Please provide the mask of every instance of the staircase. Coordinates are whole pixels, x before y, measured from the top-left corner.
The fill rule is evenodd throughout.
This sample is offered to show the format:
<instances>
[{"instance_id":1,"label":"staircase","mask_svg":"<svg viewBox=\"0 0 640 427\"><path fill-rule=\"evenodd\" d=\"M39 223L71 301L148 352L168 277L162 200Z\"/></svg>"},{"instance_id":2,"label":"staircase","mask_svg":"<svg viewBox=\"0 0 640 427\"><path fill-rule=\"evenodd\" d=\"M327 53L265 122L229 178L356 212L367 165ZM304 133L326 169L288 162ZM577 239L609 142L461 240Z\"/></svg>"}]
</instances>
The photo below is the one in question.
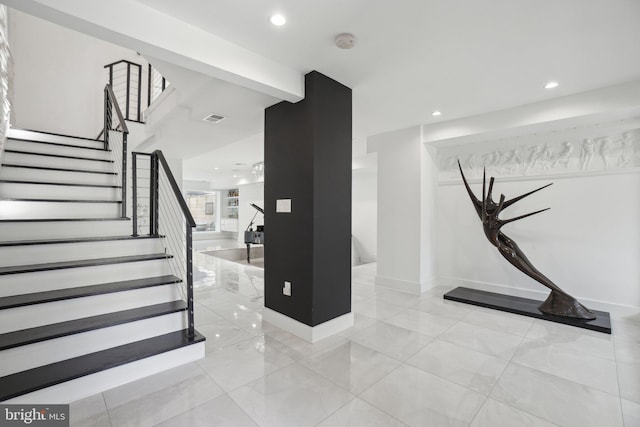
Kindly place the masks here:
<instances>
[{"instance_id":1,"label":"staircase","mask_svg":"<svg viewBox=\"0 0 640 427\"><path fill-rule=\"evenodd\" d=\"M0 168L0 361L0 401L7 403L67 403L112 387L204 357L204 336L188 336L187 303L181 294L182 279L171 272L172 255L164 238L147 235L132 236L132 220L122 217L122 195L111 154L101 141L75 137L11 129Z\"/></svg>"}]
</instances>

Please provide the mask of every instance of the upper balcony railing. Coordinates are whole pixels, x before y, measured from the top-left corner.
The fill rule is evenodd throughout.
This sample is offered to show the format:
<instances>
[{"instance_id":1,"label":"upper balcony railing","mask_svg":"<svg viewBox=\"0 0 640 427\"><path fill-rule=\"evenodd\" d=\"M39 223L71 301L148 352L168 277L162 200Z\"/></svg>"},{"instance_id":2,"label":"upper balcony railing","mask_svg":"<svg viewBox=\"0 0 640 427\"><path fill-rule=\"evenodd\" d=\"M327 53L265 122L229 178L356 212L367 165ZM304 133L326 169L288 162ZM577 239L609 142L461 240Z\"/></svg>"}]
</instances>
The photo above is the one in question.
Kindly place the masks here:
<instances>
[{"instance_id":1,"label":"upper balcony railing","mask_svg":"<svg viewBox=\"0 0 640 427\"><path fill-rule=\"evenodd\" d=\"M104 66L109 72L109 83L114 93L125 120L142 122L142 66L138 64L125 60L121 60Z\"/></svg>"},{"instance_id":2,"label":"upper balcony railing","mask_svg":"<svg viewBox=\"0 0 640 427\"><path fill-rule=\"evenodd\" d=\"M162 92L169 86L169 82L161 75L157 69L150 64L148 64L148 106L159 97Z\"/></svg>"}]
</instances>

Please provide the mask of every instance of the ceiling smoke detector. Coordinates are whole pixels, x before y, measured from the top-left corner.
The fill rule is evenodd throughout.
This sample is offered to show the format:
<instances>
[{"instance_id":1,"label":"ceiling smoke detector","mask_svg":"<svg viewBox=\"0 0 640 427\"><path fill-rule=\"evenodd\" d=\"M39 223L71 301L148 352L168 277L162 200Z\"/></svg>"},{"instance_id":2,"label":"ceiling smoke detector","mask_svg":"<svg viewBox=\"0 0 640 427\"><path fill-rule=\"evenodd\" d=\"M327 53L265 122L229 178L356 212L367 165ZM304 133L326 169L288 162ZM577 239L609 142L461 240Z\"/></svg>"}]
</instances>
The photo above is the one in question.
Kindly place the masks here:
<instances>
[{"instance_id":1,"label":"ceiling smoke detector","mask_svg":"<svg viewBox=\"0 0 640 427\"><path fill-rule=\"evenodd\" d=\"M343 33L336 36L335 41L336 46L341 49L350 49L354 47L355 45L355 38L353 34L347 33Z\"/></svg>"},{"instance_id":2,"label":"ceiling smoke detector","mask_svg":"<svg viewBox=\"0 0 640 427\"><path fill-rule=\"evenodd\" d=\"M201 119L204 121L210 122L213 123L218 123L224 119L225 119L225 117L220 115L215 114L211 114Z\"/></svg>"}]
</instances>

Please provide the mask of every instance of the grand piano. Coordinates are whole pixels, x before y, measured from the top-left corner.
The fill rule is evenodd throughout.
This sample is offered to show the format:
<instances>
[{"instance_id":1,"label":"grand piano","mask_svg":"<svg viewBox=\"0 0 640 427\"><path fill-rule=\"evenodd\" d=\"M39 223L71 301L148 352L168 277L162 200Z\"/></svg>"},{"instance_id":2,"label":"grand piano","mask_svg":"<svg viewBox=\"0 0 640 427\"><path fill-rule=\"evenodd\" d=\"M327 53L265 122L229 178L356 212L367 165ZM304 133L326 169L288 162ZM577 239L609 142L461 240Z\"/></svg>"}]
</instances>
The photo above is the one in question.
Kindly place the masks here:
<instances>
[{"instance_id":1,"label":"grand piano","mask_svg":"<svg viewBox=\"0 0 640 427\"><path fill-rule=\"evenodd\" d=\"M253 203L249 203L256 211L250 223L246 229L244 233L244 243L246 244L247 252L247 263L251 263L251 244L264 244L264 225L257 225L255 230L253 229L254 221L258 213L264 214L264 210L260 207Z\"/></svg>"}]
</instances>

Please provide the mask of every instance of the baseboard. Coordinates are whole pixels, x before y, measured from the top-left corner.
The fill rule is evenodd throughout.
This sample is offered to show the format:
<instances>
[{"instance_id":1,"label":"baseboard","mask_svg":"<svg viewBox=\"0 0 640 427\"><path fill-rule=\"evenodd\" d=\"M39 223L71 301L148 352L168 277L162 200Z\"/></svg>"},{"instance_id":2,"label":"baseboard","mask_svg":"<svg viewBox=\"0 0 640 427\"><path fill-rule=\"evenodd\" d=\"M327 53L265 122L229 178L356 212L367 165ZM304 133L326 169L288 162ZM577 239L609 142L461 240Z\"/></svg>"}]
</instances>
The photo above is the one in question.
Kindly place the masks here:
<instances>
[{"instance_id":1,"label":"baseboard","mask_svg":"<svg viewBox=\"0 0 640 427\"><path fill-rule=\"evenodd\" d=\"M205 341L191 345L140 360L69 381L4 401L3 404L66 404L151 375L204 358L205 354Z\"/></svg>"},{"instance_id":2,"label":"baseboard","mask_svg":"<svg viewBox=\"0 0 640 427\"><path fill-rule=\"evenodd\" d=\"M435 286L437 279L435 278L422 282L414 282L391 278L379 275L376 275L375 280L376 287L407 293L414 295L419 295Z\"/></svg>"},{"instance_id":3,"label":"baseboard","mask_svg":"<svg viewBox=\"0 0 640 427\"><path fill-rule=\"evenodd\" d=\"M354 325L354 318L351 312L340 316L313 327L300 322L273 310L265 307L263 313L263 321L267 322L303 339L311 343L314 343L328 337L336 334Z\"/></svg>"}]
</instances>

